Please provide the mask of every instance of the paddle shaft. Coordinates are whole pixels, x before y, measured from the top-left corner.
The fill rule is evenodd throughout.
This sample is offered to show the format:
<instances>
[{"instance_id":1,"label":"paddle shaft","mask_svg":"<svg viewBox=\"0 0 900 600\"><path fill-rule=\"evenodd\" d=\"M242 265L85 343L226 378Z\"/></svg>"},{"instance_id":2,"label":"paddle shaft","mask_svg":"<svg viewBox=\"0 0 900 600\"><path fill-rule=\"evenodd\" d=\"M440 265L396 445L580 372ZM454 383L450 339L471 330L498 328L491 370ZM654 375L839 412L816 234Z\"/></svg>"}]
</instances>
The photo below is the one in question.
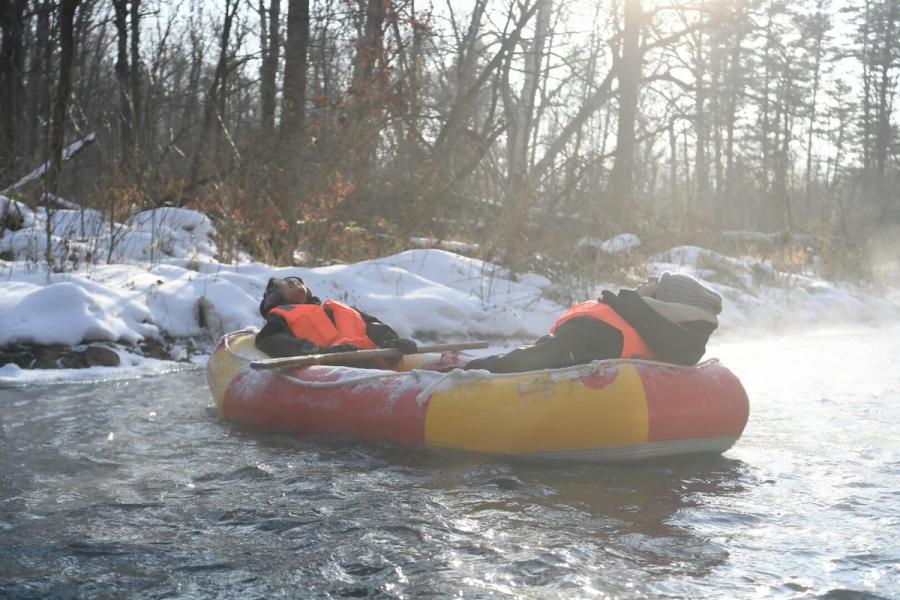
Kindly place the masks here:
<instances>
[{"instance_id":1,"label":"paddle shaft","mask_svg":"<svg viewBox=\"0 0 900 600\"><path fill-rule=\"evenodd\" d=\"M318 354L251 361L249 366L256 370L266 370L313 365L333 365L379 358L392 358L404 355L399 349L391 348L363 350L325 354ZM416 354L486 348L490 345L487 341L478 341L476 342L469 342L423 346L418 347Z\"/></svg>"}]
</instances>

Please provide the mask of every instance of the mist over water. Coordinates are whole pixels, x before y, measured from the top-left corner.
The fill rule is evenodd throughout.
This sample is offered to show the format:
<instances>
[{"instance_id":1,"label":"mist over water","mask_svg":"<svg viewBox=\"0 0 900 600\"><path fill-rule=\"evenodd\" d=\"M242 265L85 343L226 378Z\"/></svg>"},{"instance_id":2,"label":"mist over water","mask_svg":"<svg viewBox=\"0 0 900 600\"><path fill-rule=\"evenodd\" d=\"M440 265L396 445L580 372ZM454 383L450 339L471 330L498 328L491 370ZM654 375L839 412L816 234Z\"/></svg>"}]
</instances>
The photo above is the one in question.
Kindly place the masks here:
<instances>
[{"instance_id":1,"label":"mist over water","mask_svg":"<svg viewBox=\"0 0 900 600\"><path fill-rule=\"evenodd\" d=\"M899 330L868 328L740 339L735 334L716 339L709 350L742 378L751 400L751 417L743 438L723 457L612 466L499 461L477 456L407 450L388 445L276 435L236 428L218 419L201 370L115 383L0 389L0 597L411 597L415 596L640 597L854 597L853 592L893 598L900 594L900 487Z\"/></svg>"}]
</instances>

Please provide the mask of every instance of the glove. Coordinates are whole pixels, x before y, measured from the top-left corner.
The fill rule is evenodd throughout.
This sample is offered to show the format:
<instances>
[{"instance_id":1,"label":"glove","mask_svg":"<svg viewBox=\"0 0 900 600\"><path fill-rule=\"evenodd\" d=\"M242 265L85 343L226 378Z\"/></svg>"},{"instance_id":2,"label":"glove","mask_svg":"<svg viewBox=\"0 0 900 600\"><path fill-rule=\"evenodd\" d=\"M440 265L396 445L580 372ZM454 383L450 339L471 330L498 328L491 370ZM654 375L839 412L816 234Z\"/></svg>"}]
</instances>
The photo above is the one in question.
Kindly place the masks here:
<instances>
[{"instance_id":1,"label":"glove","mask_svg":"<svg viewBox=\"0 0 900 600\"><path fill-rule=\"evenodd\" d=\"M351 344L341 344L326 348L321 350L321 353L326 354L346 352L350 352L359 350L359 348Z\"/></svg>"},{"instance_id":2,"label":"glove","mask_svg":"<svg viewBox=\"0 0 900 600\"><path fill-rule=\"evenodd\" d=\"M386 348L395 348L399 350L404 354L415 354L418 349L416 342L410 339L400 338L396 338L384 342L383 347Z\"/></svg>"}]
</instances>

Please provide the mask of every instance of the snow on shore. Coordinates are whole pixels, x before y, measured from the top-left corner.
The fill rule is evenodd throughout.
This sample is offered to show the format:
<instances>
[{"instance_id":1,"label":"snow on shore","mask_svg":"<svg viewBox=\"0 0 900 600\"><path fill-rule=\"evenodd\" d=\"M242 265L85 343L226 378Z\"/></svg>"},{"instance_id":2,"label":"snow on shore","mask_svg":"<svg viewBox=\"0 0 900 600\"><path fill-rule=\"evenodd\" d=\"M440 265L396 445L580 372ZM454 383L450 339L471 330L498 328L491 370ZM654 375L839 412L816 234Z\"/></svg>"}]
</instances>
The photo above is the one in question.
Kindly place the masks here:
<instances>
[{"instance_id":1,"label":"snow on shore","mask_svg":"<svg viewBox=\"0 0 900 600\"><path fill-rule=\"evenodd\" d=\"M384 320L404 336L445 341L476 338L527 339L542 336L566 307L547 297L554 282L536 274L515 275L500 266L443 250L418 249L354 264L312 268L275 268L251 261L233 265L216 262L212 223L203 215L189 210L166 208L138 213L112 226L93 210L53 210L54 236L50 242L64 248L73 261L70 271L50 274L33 260L45 252L46 213L0 197L0 216L14 210L19 217L16 231L3 230L0 247L0 263L0 348L22 343L75 345L90 342L114 342L126 366L152 371L162 368L158 362L129 353L126 348L144 339L175 338L207 347L224 332L263 324L257 307L268 277L300 275L318 297L339 299ZM702 248L687 246L672 249L650 259L648 275L677 270L694 275L721 293L726 300L721 320L724 330L759 326L781 328L787 325L820 325L829 320L857 321L896 320L900 311L896 302L814 278L777 272L770 264L726 256ZM0 368L0 383L60 379L60 371L45 371L46 377L8 365ZM80 370L80 377L107 376L103 366ZM91 264L90 257L110 258L112 264ZM593 293L618 286L599 283Z\"/></svg>"}]
</instances>

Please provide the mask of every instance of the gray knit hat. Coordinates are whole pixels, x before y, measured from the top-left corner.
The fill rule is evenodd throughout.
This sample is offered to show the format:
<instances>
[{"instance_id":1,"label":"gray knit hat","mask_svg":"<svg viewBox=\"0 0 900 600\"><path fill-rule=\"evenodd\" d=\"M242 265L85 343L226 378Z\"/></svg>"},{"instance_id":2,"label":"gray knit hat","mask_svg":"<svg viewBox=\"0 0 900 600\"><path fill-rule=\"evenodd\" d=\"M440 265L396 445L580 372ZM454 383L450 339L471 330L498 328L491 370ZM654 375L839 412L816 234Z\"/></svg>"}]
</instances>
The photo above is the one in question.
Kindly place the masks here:
<instances>
[{"instance_id":1,"label":"gray knit hat","mask_svg":"<svg viewBox=\"0 0 900 600\"><path fill-rule=\"evenodd\" d=\"M657 300L664 302L677 303L689 305L717 315L722 311L722 298L719 294L703 285L691 276L685 274L665 272L660 276L657 289L653 296Z\"/></svg>"}]
</instances>

